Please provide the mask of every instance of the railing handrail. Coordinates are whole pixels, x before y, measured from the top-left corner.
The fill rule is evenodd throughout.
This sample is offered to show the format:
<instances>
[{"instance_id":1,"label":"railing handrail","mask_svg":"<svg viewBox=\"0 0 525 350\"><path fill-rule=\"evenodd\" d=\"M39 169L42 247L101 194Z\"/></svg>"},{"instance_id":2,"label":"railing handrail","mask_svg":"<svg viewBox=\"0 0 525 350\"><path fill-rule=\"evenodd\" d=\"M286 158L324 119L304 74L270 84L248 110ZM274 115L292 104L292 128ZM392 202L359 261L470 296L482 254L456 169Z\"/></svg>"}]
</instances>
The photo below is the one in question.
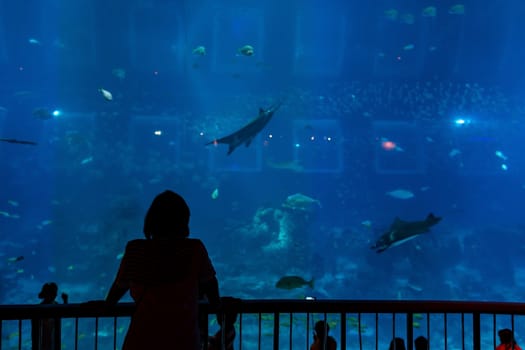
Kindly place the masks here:
<instances>
[{"instance_id":1,"label":"railing handrail","mask_svg":"<svg viewBox=\"0 0 525 350\"><path fill-rule=\"evenodd\" d=\"M229 310L244 313L459 313L525 315L525 303L509 302L466 301L406 300L298 300L276 299L248 299L228 306ZM109 307L105 307L99 303L76 303L78 304L30 305L25 304L9 305L0 305L0 320L15 320L52 317L62 318L83 317L120 317L131 316L134 310L134 303L122 303ZM202 312L212 313L207 303L201 303Z\"/></svg>"}]
</instances>

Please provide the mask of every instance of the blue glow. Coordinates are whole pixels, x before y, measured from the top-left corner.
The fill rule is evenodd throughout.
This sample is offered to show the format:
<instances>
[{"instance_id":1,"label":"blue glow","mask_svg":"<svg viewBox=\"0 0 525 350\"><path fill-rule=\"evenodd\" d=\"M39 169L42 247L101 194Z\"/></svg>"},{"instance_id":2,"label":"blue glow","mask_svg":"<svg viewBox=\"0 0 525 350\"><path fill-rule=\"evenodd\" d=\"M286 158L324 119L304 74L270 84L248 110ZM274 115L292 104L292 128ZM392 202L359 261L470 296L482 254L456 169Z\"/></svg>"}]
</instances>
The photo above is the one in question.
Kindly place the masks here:
<instances>
[{"instance_id":1,"label":"blue glow","mask_svg":"<svg viewBox=\"0 0 525 350\"><path fill-rule=\"evenodd\" d=\"M294 146L297 148L301 147L300 146L299 142L298 144L297 142Z\"/></svg>"},{"instance_id":2,"label":"blue glow","mask_svg":"<svg viewBox=\"0 0 525 350\"><path fill-rule=\"evenodd\" d=\"M457 126L462 126L467 125L471 123L471 120L467 118L459 117L454 119L454 124Z\"/></svg>"},{"instance_id":3,"label":"blue glow","mask_svg":"<svg viewBox=\"0 0 525 350\"><path fill-rule=\"evenodd\" d=\"M56 117L60 116L62 113L60 110L54 110L52 113L53 116Z\"/></svg>"}]
</instances>

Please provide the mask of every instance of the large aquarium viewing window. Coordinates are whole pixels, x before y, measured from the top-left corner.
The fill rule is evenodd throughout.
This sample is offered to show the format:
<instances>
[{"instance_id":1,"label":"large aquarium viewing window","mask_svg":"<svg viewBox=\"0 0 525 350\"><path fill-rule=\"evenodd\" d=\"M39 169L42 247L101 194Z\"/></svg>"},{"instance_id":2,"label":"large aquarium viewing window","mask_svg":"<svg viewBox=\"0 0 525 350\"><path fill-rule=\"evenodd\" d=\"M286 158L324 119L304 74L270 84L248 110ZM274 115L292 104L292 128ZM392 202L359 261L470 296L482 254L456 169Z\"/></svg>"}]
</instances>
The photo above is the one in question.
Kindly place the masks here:
<instances>
[{"instance_id":1,"label":"large aquarium viewing window","mask_svg":"<svg viewBox=\"0 0 525 350\"><path fill-rule=\"evenodd\" d=\"M485 2L349 1L157 1L153 0L77 1L0 1L0 304L38 304L37 294L43 284L54 280L72 303L104 298L115 276L128 241L143 238L144 217L154 196L169 188L185 197L191 209L190 236L203 241L218 276L221 294L248 299L355 299L520 301L525 282L525 218L522 205L525 194L525 49L524 1Z\"/></svg>"},{"instance_id":2,"label":"large aquarium viewing window","mask_svg":"<svg viewBox=\"0 0 525 350\"><path fill-rule=\"evenodd\" d=\"M344 13L331 11L329 7L323 6L305 7L300 9L296 18L295 25L294 56L294 65L293 70L298 76L310 75L323 76L328 75L333 76L342 72L344 50L349 49L345 44L346 22L346 17Z\"/></svg>"}]
</instances>

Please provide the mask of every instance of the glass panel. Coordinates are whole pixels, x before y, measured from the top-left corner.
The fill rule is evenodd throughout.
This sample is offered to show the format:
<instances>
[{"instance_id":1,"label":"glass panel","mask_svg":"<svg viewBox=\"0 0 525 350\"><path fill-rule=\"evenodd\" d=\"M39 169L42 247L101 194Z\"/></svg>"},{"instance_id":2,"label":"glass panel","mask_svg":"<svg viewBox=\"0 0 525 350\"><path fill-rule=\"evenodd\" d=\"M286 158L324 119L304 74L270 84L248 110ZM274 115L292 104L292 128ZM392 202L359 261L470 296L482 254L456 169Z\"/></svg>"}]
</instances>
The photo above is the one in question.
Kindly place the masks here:
<instances>
[{"instance_id":1,"label":"glass panel","mask_svg":"<svg viewBox=\"0 0 525 350\"><path fill-rule=\"evenodd\" d=\"M412 299L519 301L524 284L522 203L525 186L523 147L525 104L525 65L523 4L519 1L422 4L415 1L388 4L376 1L271 1L247 2L133 0L129 1L52 0L48 1L0 1L0 138L13 142L0 142L0 303L39 303L38 292L44 283L53 281L76 302L104 297L115 278L127 241L143 238L144 217L155 195L168 188L181 193L191 206L191 237L202 239L214 265L224 294L237 294L243 298ZM382 330L381 348L393 334Z\"/></svg>"}]
</instances>

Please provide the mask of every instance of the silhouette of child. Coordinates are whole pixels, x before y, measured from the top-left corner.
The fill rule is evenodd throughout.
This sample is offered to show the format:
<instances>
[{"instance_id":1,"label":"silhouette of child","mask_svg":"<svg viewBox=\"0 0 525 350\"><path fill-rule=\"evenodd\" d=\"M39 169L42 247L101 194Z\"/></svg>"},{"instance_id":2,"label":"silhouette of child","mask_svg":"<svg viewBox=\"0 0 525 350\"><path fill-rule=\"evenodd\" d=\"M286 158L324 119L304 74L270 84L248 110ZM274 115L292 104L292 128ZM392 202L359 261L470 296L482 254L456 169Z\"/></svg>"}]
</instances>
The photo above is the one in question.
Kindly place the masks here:
<instances>
[{"instance_id":1,"label":"silhouette of child","mask_svg":"<svg viewBox=\"0 0 525 350\"><path fill-rule=\"evenodd\" d=\"M514 338L512 330L508 329L502 329L498 331L498 335L500 340L500 344L496 347L496 350L521 350L521 348L516 342Z\"/></svg>"},{"instance_id":2,"label":"silhouette of child","mask_svg":"<svg viewBox=\"0 0 525 350\"><path fill-rule=\"evenodd\" d=\"M310 350L336 350L337 346L337 342L332 336L328 335L329 329L329 325L323 320L319 320L321 321L316 322L314 329L314 343L311 345Z\"/></svg>"},{"instance_id":3,"label":"silhouette of child","mask_svg":"<svg viewBox=\"0 0 525 350\"><path fill-rule=\"evenodd\" d=\"M428 340L423 336L419 336L414 340L415 350L428 350Z\"/></svg>"},{"instance_id":4,"label":"silhouette of child","mask_svg":"<svg viewBox=\"0 0 525 350\"><path fill-rule=\"evenodd\" d=\"M390 343L389 350L406 350L405 343L403 338L395 337Z\"/></svg>"},{"instance_id":5,"label":"silhouette of child","mask_svg":"<svg viewBox=\"0 0 525 350\"><path fill-rule=\"evenodd\" d=\"M218 323L221 327L214 335L208 338L208 350L222 350L222 339L224 334L224 350L234 350L234 342L236 334L235 327L234 325L237 319L238 313L236 312L231 312L227 310L228 306L236 302L240 302L240 299L229 297L221 297L221 304L223 309L226 310L224 313L220 312L216 314L216 318Z\"/></svg>"},{"instance_id":6,"label":"silhouette of child","mask_svg":"<svg viewBox=\"0 0 525 350\"><path fill-rule=\"evenodd\" d=\"M34 319L31 321L32 329L32 350L61 350L61 320L56 318L50 318L48 319ZM38 297L38 298L42 300L40 304L57 304L56 299L58 292L58 287L56 283L50 282L43 285ZM68 295L62 292L61 297L64 303L67 304L68 300Z\"/></svg>"}]
</instances>

